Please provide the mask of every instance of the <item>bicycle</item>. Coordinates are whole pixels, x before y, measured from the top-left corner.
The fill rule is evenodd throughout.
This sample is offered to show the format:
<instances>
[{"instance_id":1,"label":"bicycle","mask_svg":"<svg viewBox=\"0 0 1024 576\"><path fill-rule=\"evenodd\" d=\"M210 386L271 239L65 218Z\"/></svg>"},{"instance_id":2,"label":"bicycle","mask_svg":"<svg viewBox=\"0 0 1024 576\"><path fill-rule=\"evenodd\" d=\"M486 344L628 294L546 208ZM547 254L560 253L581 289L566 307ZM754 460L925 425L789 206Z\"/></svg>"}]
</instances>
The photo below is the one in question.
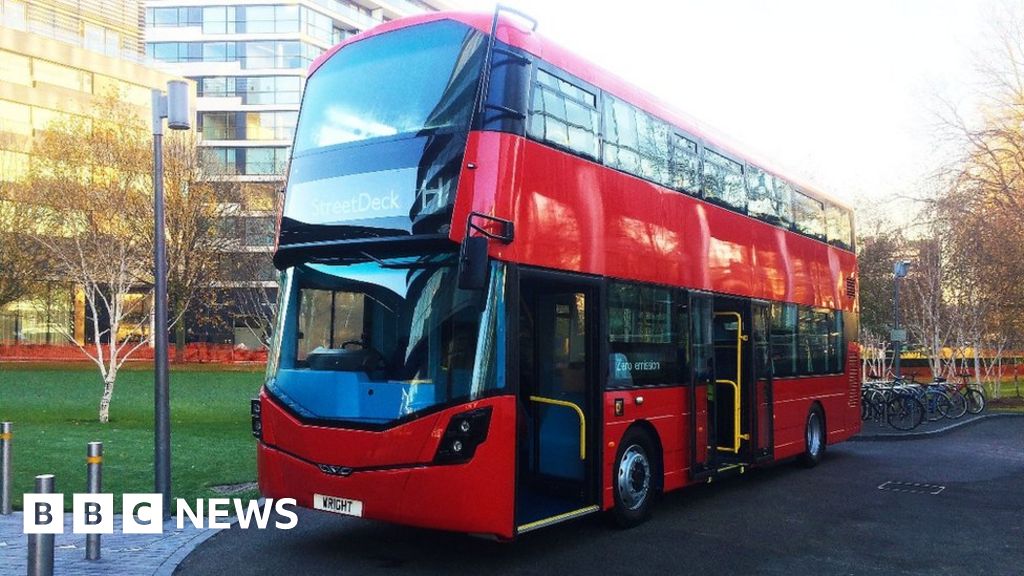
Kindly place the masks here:
<instances>
[{"instance_id":1,"label":"bicycle","mask_svg":"<svg viewBox=\"0 0 1024 576\"><path fill-rule=\"evenodd\" d=\"M918 383L912 374L909 381L904 377L897 379L909 392L917 397L925 408L924 419L929 422L935 422L944 418L952 411L953 403L946 391L938 386L922 383Z\"/></svg>"},{"instance_id":2,"label":"bicycle","mask_svg":"<svg viewBox=\"0 0 1024 576\"><path fill-rule=\"evenodd\" d=\"M956 374L962 381L956 385L959 394L965 398L968 412L973 415L981 413L984 409L986 405L986 397L984 393L980 388L970 385L968 381L969 373L964 372Z\"/></svg>"},{"instance_id":3,"label":"bicycle","mask_svg":"<svg viewBox=\"0 0 1024 576\"><path fill-rule=\"evenodd\" d=\"M934 377L933 382L928 386L933 386L944 392L950 403L945 416L950 419L957 419L962 417L967 413L968 407L968 402L964 395L959 393L959 387L955 384L948 382L946 378L942 377Z\"/></svg>"}]
</instances>

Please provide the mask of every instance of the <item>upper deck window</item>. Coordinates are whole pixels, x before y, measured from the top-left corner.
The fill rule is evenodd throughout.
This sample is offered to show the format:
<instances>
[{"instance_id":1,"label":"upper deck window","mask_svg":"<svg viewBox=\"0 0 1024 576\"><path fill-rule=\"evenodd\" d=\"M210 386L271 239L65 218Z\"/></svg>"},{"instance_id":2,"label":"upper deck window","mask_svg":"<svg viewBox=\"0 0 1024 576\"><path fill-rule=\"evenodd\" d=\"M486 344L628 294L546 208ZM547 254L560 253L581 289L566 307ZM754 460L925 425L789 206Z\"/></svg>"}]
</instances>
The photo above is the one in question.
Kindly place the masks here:
<instances>
[{"instance_id":1,"label":"upper deck window","mask_svg":"<svg viewBox=\"0 0 1024 576\"><path fill-rule=\"evenodd\" d=\"M853 239L852 214L844 208L830 203L825 208L827 235L829 243L848 250L853 250Z\"/></svg>"},{"instance_id":2,"label":"upper deck window","mask_svg":"<svg viewBox=\"0 0 1024 576\"><path fill-rule=\"evenodd\" d=\"M672 138L671 163L670 169L672 181L670 187L693 194L698 194L700 187L700 158L696 142L682 136L674 134Z\"/></svg>"},{"instance_id":3,"label":"upper deck window","mask_svg":"<svg viewBox=\"0 0 1024 576\"><path fill-rule=\"evenodd\" d=\"M747 166L748 214L775 224L783 224L788 226L792 220L791 209L792 191L787 183L754 166Z\"/></svg>"},{"instance_id":4,"label":"upper deck window","mask_svg":"<svg viewBox=\"0 0 1024 576\"><path fill-rule=\"evenodd\" d=\"M596 159L598 155L597 127L599 125L596 94L538 68L536 81L533 91L527 132L531 137L566 148L574 152Z\"/></svg>"},{"instance_id":5,"label":"upper deck window","mask_svg":"<svg viewBox=\"0 0 1024 576\"><path fill-rule=\"evenodd\" d=\"M606 130L605 143L605 163L610 166L665 186L672 186L669 140L670 128L668 124L657 119L620 100L610 97L606 97L604 109Z\"/></svg>"},{"instance_id":6,"label":"upper deck window","mask_svg":"<svg viewBox=\"0 0 1024 576\"><path fill-rule=\"evenodd\" d=\"M703 167L703 191L706 199L740 210L745 210L747 201L743 178L742 165L724 156L709 149L705 149L705 159Z\"/></svg>"},{"instance_id":7,"label":"upper deck window","mask_svg":"<svg viewBox=\"0 0 1024 576\"><path fill-rule=\"evenodd\" d=\"M794 195L793 208L794 206L794 223L797 231L824 240L826 239L826 229L824 207L822 202L797 191Z\"/></svg>"}]
</instances>

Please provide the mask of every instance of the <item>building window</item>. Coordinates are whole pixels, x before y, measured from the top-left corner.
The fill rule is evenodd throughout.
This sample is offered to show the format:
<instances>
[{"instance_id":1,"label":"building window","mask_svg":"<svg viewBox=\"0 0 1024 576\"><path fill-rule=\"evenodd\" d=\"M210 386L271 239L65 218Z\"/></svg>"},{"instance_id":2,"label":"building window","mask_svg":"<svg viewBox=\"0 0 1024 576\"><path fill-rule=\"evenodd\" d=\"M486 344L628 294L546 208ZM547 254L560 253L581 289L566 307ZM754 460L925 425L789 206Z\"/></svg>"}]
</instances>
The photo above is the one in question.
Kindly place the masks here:
<instances>
[{"instance_id":1,"label":"building window","mask_svg":"<svg viewBox=\"0 0 1024 576\"><path fill-rule=\"evenodd\" d=\"M199 126L204 140L229 140L244 139L244 134L239 134L237 121L235 112L200 112L198 119Z\"/></svg>"},{"instance_id":2,"label":"building window","mask_svg":"<svg viewBox=\"0 0 1024 576\"><path fill-rule=\"evenodd\" d=\"M205 162L207 171L214 175L233 175L238 173L237 164L237 148L227 148L205 147L203 149Z\"/></svg>"},{"instance_id":3,"label":"building window","mask_svg":"<svg viewBox=\"0 0 1024 576\"><path fill-rule=\"evenodd\" d=\"M32 136L32 126L30 121L31 115L31 107L27 105L5 100L0 100L0 133L13 134L24 136ZM7 166L0 164L0 172L6 170Z\"/></svg>"},{"instance_id":4,"label":"building window","mask_svg":"<svg viewBox=\"0 0 1024 576\"><path fill-rule=\"evenodd\" d=\"M705 148L703 171L703 191L706 199L745 212L747 200L743 179L742 165L714 151Z\"/></svg>"},{"instance_id":5,"label":"building window","mask_svg":"<svg viewBox=\"0 0 1024 576\"><path fill-rule=\"evenodd\" d=\"M531 137L566 148L576 153L597 159L598 155L598 141L597 137L598 117L595 94L542 70L537 70L537 81L534 85L528 130Z\"/></svg>"},{"instance_id":6,"label":"building window","mask_svg":"<svg viewBox=\"0 0 1024 576\"><path fill-rule=\"evenodd\" d=\"M244 237L245 245L253 247L272 246L274 242L275 226L275 220L271 217L248 217L244 219Z\"/></svg>"},{"instance_id":7,"label":"building window","mask_svg":"<svg viewBox=\"0 0 1024 576\"><path fill-rule=\"evenodd\" d=\"M226 42L165 42L151 43L147 45L147 55L154 59L166 62L191 62L195 61L218 62L240 62L243 68L305 68L323 51L314 46L296 41L260 41L238 42Z\"/></svg>"},{"instance_id":8,"label":"building window","mask_svg":"<svg viewBox=\"0 0 1024 576\"><path fill-rule=\"evenodd\" d=\"M24 56L6 51L0 50L0 76L4 81L27 86L31 86L32 82L31 67L31 61L29 57Z\"/></svg>"},{"instance_id":9,"label":"building window","mask_svg":"<svg viewBox=\"0 0 1024 576\"><path fill-rule=\"evenodd\" d=\"M25 30L27 22L26 15L26 4L19 0L2 0L2 11L0 11L0 23L5 27L20 30Z\"/></svg>"},{"instance_id":10,"label":"building window","mask_svg":"<svg viewBox=\"0 0 1024 576\"><path fill-rule=\"evenodd\" d=\"M35 59L33 63L33 77L34 81L92 94L93 89L92 80L92 74L81 70L41 60Z\"/></svg>"},{"instance_id":11,"label":"building window","mask_svg":"<svg viewBox=\"0 0 1024 576\"><path fill-rule=\"evenodd\" d=\"M286 164L288 159L287 152L288 149L283 147L262 147L258 148L245 148L244 153L245 160L244 167L244 174L251 175L279 175L284 173Z\"/></svg>"},{"instance_id":12,"label":"building window","mask_svg":"<svg viewBox=\"0 0 1024 576\"><path fill-rule=\"evenodd\" d=\"M277 111L275 112L254 112L246 113L246 139L255 140L293 140L295 128L298 112L287 112Z\"/></svg>"}]
</instances>

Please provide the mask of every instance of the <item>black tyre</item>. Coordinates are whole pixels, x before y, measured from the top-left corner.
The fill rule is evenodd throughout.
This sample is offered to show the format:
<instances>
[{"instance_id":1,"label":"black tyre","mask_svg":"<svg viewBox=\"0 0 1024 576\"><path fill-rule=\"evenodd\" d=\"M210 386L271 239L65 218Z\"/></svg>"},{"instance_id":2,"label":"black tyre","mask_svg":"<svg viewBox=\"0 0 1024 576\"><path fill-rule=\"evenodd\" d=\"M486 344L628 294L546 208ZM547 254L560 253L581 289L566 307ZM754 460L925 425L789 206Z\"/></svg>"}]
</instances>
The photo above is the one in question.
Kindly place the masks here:
<instances>
[{"instance_id":1,"label":"black tyre","mask_svg":"<svg viewBox=\"0 0 1024 576\"><path fill-rule=\"evenodd\" d=\"M894 428L904 431L912 430L921 424L923 420L925 411L924 406L921 401L911 395L901 394L893 397L889 402L887 406L887 419L889 424Z\"/></svg>"},{"instance_id":2,"label":"black tyre","mask_svg":"<svg viewBox=\"0 0 1024 576\"><path fill-rule=\"evenodd\" d=\"M951 409L951 403L949 398L945 393L935 389L928 389L923 394L922 401L926 408L925 419L929 422L934 422L945 418Z\"/></svg>"},{"instance_id":3,"label":"black tyre","mask_svg":"<svg viewBox=\"0 0 1024 576\"><path fill-rule=\"evenodd\" d=\"M968 388L964 394L967 405L967 411L972 414L979 414L984 410L986 403L985 395L981 391L974 388Z\"/></svg>"},{"instance_id":4,"label":"black tyre","mask_svg":"<svg viewBox=\"0 0 1024 576\"><path fill-rule=\"evenodd\" d=\"M660 473L660 464L658 456L654 450L654 442L646 432L635 428L628 431L620 443L612 469L614 502L613 515L614 521L619 527L628 528L641 524L649 518L658 485L656 479Z\"/></svg>"},{"instance_id":5,"label":"black tyre","mask_svg":"<svg viewBox=\"0 0 1024 576\"><path fill-rule=\"evenodd\" d=\"M968 405L966 397L958 392L955 391L948 394L950 402L950 407L946 417L952 419L958 419L964 416L968 409Z\"/></svg>"},{"instance_id":6,"label":"black tyre","mask_svg":"<svg viewBox=\"0 0 1024 576\"><path fill-rule=\"evenodd\" d=\"M811 409L808 414L805 425L805 450L799 459L801 464L808 468L816 466L822 459L825 451L826 443L826 436L824 416L819 406L815 405Z\"/></svg>"}]
</instances>

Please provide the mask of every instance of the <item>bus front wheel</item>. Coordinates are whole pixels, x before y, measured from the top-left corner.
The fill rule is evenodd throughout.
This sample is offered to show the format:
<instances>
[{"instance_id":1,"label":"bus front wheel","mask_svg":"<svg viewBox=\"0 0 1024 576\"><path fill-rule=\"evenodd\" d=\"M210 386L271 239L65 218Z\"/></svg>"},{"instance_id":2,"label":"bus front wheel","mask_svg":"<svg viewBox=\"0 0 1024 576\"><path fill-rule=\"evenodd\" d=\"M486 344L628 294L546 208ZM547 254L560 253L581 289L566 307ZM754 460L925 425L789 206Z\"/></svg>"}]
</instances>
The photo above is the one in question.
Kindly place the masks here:
<instances>
[{"instance_id":1,"label":"bus front wheel","mask_svg":"<svg viewBox=\"0 0 1024 576\"><path fill-rule=\"evenodd\" d=\"M625 435L620 443L613 468L614 520L619 527L626 528L636 526L649 518L653 501L657 488L656 475L659 469L658 460L653 448L654 443L645 431L638 429L630 429Z\"/></svg>"},{"instance_id":2,"label":"bus front wheel","mask_svg":"<svg viewBox=\"0 0 1024 576\"><path fill-rule=\"evenodd\" d=\"M824 416L819 405L815 404L811 408L808 414L805 427L805 450L800 459L801 464L808 468L816 466L821 460L824 454L826 443L826 437Z\"/></svg>"}]
</instances>

